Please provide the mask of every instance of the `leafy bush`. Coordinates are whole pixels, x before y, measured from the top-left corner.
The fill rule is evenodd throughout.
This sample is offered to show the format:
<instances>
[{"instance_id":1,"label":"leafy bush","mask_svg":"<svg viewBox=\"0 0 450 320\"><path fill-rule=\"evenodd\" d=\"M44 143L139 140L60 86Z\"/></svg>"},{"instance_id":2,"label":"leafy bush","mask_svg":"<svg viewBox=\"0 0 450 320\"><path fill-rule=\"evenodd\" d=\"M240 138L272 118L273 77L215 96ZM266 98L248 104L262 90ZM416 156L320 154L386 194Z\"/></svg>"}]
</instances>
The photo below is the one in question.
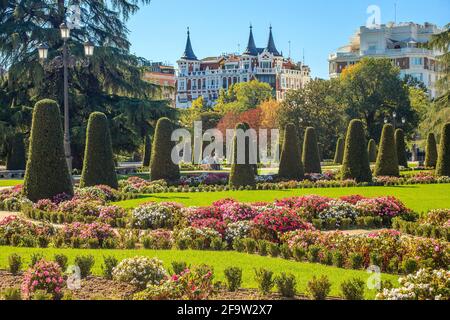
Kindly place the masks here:
<instances>
[{"instance_id":1,"label":"leafy bush","mask_svg":"<svg viewBox=\"0 0 450 320\"><path fill-rule=\"evenodd\" d=\"M341 164L343 163L345 144L345 142L343 138L339 138L337 141L336 149L335 153L334 162L336 164Z\"/></svg>"},{"instance_id":2,"label":"leafy bush","mask_svg":"<svg viewBox=\"0 0 450 320\"><path fill-rule=\"evenodd\" d=\"M148 203L135 208L132 212L133 226L137 228L144 229L158 229L163 228L172 229L174 225L175 221L175 210L171 207L163 204L155 203Z\"/></svg>"},{"instance_id":3,"label":"leafy bush","mask_svg":"<svg viewBox=\"0 0 450 320\"><path fill-rule=\"evenodd\" d=\"M346 300L364 300L364 295L365 283L362 279L355 278L348 280L344 281L341 283L341 287L342 297Z\"/></svg>"},{"instance_id":4,"label":"leafy bush","mask_svg":"<svg viewBox=\"0 0 450 320\"><path fill-rule=\"evenodd\" d=\"M312 280L309 281L307 285L307 293L312 299L317 300L325 300L330 292L331 288L331 284L327 276L321 276L320 278L316 278L316 276L313 276Z\"/></svg>"},{"instance_id":5,"label":"leafy bush","mask_svg":"<svg viewBox=\"0 0 450 320\"><path fill-rule=\"evenodd\" d=\"M143 167L148 167L150 166L151 156L151 147L152 149L151 143L151 139L149 135L146 135L144 139L144 144L143 163Z\"/></svg>"},{"instance_id":6,"label":"leafy bush","mask_svg":"<svg viewBox=\"0 0 450 320\"><path fill-rule=\"evenodd\" d=\"M376 141L373 139L372 139L369 141L368 148L369 162L371 163L375 163L377 159L377 153L378 153Z\"/></svg>"},{"instance_id":7,"label":"leafy bush","mask_svg":"<svg viewBox=\"0 0 450 320\"><path fill-rule=\"evenodd\" d=\"M44 260L41 260L33 267L27 270L24 275L22 285L22 294L25 299L33 299L35 294L40 295L39 292L49 295L53 299L58 300L62 298L63 295L62 290L66 284L58 264L54 262L48 262Z\"/></svg>"},{"instance_id":8,"label":"leafy bush","mask_svg":"<svg viewBox=\"0 0 450 320\"><path fill-rule=\"evenodd\" d=\"M108 120L105 114L99 112L95 112L90 115L87 128L85 153L82 174L80 182L80 188L101 185L106 185L117 190L118 184L112 147Z\"/></svg>"},{"instance_id":9,"label":"leafy bush","mask_svg":"<svg viewBox=\"0 0 450 320\"><path fill-rule=\"evenodd\" d=\"M43 254L38 252L39 253L32 253L30 259L30 263L29 267L34 267L34 265L44 258Z\"/></svg>"},{"instance_id":10,"label":"leafy bush","mask_svg":"<svg viewBox=\"0 0 450 320\"><path fill-rule=\"evenodd\" d=\"M304 172L309 173L322 173L320 156L319 154L319 150L315 128L310 127L306 129L304 140L302 155L302 160L304 167Z\"/></svg>"},{"instance_id":11,"label":"leafy bush","mask_svg":"<svg viewBox=\"0 0 450 320\"><path fill-rule=\"evenodd\" d=\"M297 292L296 287L297 284L295 276L291 274L282 273L281 275L276 277L275 279L275 283L277 287L279 293L284 297L291 298L295 296Z\"/></svg>"},{"instance_id":12,"label":"leafy bush","mask_svg":"<svg viewBox=\"0 0 450 320\"><path fill-rule=\"evenodd\" d=\"M136 258L131 258L121 261L113 271L113 278L116 280L129 283L136 286L141 289L145 289L149 285L158 285L167 275L167 271L164 269L162 261L155 258L151 259L146 257L134 257Z\"/></svg>"},{"instance_id":13,"label":"leafy bush","mask_svg":"<svg viewBox=\"0 0 450 320\"><path fill-rule=\"evenodd\" d=\"M437 163L438 155L436 139L434 133L429 133L427 137L426 152L426 156L424 164L426 168L435 168Z\"/></svg>"},{"instance_id":14,"label":"leafy bush","mask_svg":"<svg viewBox=\"0 0 450 320\"><path fill-rule=\"evenodd\" d=\"M224 272L226 279L227 283L227 287L230 292L234 292L238 290L240 287L242 283L242 269L237 267L229 267L224 270Z\"/></svg>"},{"instance_id":15,"label":"leafy bush","mask_svg":"<svg viewBox=\"0 0 450 320\"><path fill-rule=\"evenodd\" d=\"M79 255L75 257L75 262L74 260L75 265L79 267L80 268L80 272L81 278L85 278L91 275L91 270L93 266L95 263L95 259L92 255L82 256Z\"/></svg>"},{"instance_id":16,"label":"leafy bush","mask_svg":"<svg viewBox=\"0 0 450 320\"><path fill-rule=\"evenodd\" d=\"M398 128L395 132L395 141L397 149L398 163L399 165L404 167L407 168L408 164L406 152L405 135L403 130Z\"/></svg>"},{"instance_id":17,"label":"leafy bush","mask_svg":"<svg viewBox=\"0 0 450 320\"><path fill-rule=\"evenodd\" d=\"M42 199L51 199L60 194L74 195L71 175L69 173L63 146L63 134L61 125L59 108L56 102L52 100L41 100L36 105L33 112L33 117L30 141L30 146L26 171L23 188L25 196L32 201L36 202Z\"/></svg>"},{"instance_id":18,"label":"leafy bush","mask_svg":"<svg viewBox=\"0 0 450 320\"><path fill-rule=\"evenodd\" d=\"M14 288L8 288L1 292L0 293L0 300L11 301L18 301L22 300L20 289Z\"/></svg>"},{"instance_id":19,"label":"leafy bush","mask_svg":"<svg viewBox=\"0 0 450 320\"><path fill-rule=\"evenodd\" d=\"M55 254L54 257L54 261L58 264L62 271L63 272L65 272L68 266L68 258L66 255L62 254Z\"/></svg>"},{"instance_id":20,"label":"leafy bush","mask_svg":"<svg viewBox=\"0 0 450 320\"><path fill-rule=\"evenodd\" d=\"M250 238L245 238L247 239L243 239L243 241L245 248L246 253L250 254L254 254L256 251L257 247L257 243L254 239Z\"/></svg>"},{"instance_id":21,"label":"leafy bush","mask_svg":"<svg viewBox=\"0 0 450 320\"><path fill-rule=\"evenodd\" d=\"M269 270L262 268L258 269L255 269L255 281L257 282L258 288L261 294L266 295L270 293L274 285L273 272Z\"/></svg>"},{"instance_id":22,"label":"leafy bush","mask_svg":"<svg viewBox=\"0 0 450 320\"><path fill-rule=\"evenodd\" d=\"M174 274L178 275L182 274L185 270L189 269L191 267L184 261L174 261L170 264L172 265L172 269Z\"/></svg>"},{"instance_id":23,"label":"leafy bush","mask_svg":"<svg viewBox=\"0 0 450 320\"><path fill-rule=\"evenodd\" d=\"M13 275L17 275L19 272L22 266L22 259L20 255L13 253L15 254L11 254L8 258L9 272L13 274Z\"/></svg>"},{"instance_id":24,"label":"leafy bush","mask_svg":"<svg viewBox=\"0 0 450 320\"><path fill-rule=\"evenodd\" d=\"M375 176L390 176L399 177L399 167L398 156L396 146L393 126L390 124L386 124L383 129L380 144L377 160L374 173Z\"/></svg>"},{"instance_id":25,"label":"leafy bush","mask_svg":"<svg viewBox=\"0 0 450 320\"><path fill-rule=\"evenodd\" d=\"M353 269L360 269L362 268L364 263L364 259L362 255L359 253L354 252L349 254L349 266Z\"/></svg>"},{"instance_id":26,"label":"leafy bush","mask_svg":"<svg viewBox=\"0 0 450 320\"><path fill-rule=\"evenodd\" d=\"M247 136L245 139L245 157L243 163L238 163L238 161L241 162L238 153L238 141L237 132L240 130L247 131L249 128L248 124L243 123L239 123L236 127L236 131L235 136L233 140L233 152L231 166L231 171L229 181L230 186L235 187L245 187L249 186L252 187L256 185L255 176L255 171L254 166L251 162L251 153L249 139Z\"/></svg>"},{"instance_id":27,"label":"leafy bush","mask_svg":"<svg viewBox=\"0 0 450 320\"><path fill-rule=\"evenodd\" d=\"M352 120L348 128L345 146L343 165L341 170L342 180L355 179L358 183L363 182L372 182L372 175L368 155L365 134L363 122L359 120Z\"/></svg>"},{"instance_id":28,"label":"leafy bush","mask_svg":"<svg viewBox=\"0 0 450 320\"><path fill-rule=\"evenodd\" d=\"M436 172L437 176L445 176L450 177L450 122L446 123L442 130L438 159L436 167Z\"/></svg>"},{"instance_id":29,"label":"leafy bush","mask_svg":"<svg viewBox=\"0 0 450 320\"><path fill-rule=\"evenodd\" d=\"M297 247L293 248L293 256L295 260L300 262L304 260L305 258L307 253L305 249L301 247Z\"/></svg>"},{"instance_id":30,"label":"leafy bush","mask_svg":"<svg viewBox=\"0 0 450 320\"><path fill-rule=\"evenodd\" d=\"M101 267L103 276L107 279L111 280L113 277L113 272L114 268L118 265L118 260L113 256L108 256L103 258L104 262Z\"/></svg>"},{"instance_id":31,"label":"leafy bush","mask_svg":"<svg viewBox=\"0 0 450 320\"><path fill-rule=\"evenodd\" d=\"M278 177L281 179L292 180L300 180L304 178L304 170L302 162L300 155L300 146L297 133L294 125L288 124L285 129L285 132L283 146L280 161Z\"/></svg>"},{"instance_id":32,"label":"leafy bush","mask_svg":"<svg viewBox=\"0 0 450 320\"><path fill-rule=\"evenodd\" d=\"M407 258L409 259L405 259L402 263L402 268L404 273L407 274L411 274L417 272L419 268L419 266L416 260L411 258Z\"/></svg>"}]
</instances>

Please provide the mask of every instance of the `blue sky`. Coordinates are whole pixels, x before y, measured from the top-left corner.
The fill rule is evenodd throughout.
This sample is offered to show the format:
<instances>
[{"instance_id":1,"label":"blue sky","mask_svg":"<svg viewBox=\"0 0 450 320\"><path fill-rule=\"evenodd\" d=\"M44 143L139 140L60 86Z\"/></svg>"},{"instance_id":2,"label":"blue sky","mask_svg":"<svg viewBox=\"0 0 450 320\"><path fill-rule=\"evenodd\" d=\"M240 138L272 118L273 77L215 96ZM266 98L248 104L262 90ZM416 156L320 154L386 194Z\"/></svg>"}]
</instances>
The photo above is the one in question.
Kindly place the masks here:
<instances>
[{"instance_id":1,"label":"blue sky","mask_svg":"<svg viewBox=\"0 0 450 320\"><path fill-rule=\"evenodd\" d=\"M378 5L381 9L381 19L383 23L394 21L395 15L394 4L397 3L397 22L411 21L419 23L430 22L442 26L450 22L450 0L348 0L340 1L318 0L231 0L224 1L204 0L152 0L151 4L142 8L137 14L131 17L128 23L133 53L153 61L166 61L174 64L184 51L186 36L186 26L190 27L194 51L199 58L218 55L227 52L237 52L239 43L242 51L246 47L250 22L252 23L257 46L265 47L268 37L269 25L272 24L275 39L278 49L288 55L290 40L292 56L295 60L301 60L304 49L306 63L311 67L313 77L328 78L328 54L347 43L350 37L360 26L365 24L368 17L366 11L369 5Z\"/></svg>"}]
</instances>

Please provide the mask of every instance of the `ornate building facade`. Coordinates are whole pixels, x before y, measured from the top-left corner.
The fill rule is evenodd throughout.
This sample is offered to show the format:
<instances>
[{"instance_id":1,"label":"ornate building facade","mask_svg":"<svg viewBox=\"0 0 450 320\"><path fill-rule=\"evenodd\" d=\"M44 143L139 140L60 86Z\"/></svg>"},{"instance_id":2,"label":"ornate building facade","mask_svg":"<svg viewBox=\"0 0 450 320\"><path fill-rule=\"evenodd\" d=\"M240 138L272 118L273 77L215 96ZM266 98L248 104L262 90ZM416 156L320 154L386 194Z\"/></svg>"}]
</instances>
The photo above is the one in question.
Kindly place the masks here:
<instances>
[{"instance_id":1,"label":"ornate building facade","mask_svg":"<svg viewBox=\"0 0 450 320\"><path fill-rule=\"evenodd\" d=\"M287 91L302 88L310 79L310 68L300 62L294 63L290 58L286 58L277 50L272 31L272 27L270 27L269 39L266 48L257 48L256 46L251 26L247 49L241 54L226 54L219 56L206 58L199 60L195 54L192 47L189 29L188 31L185 52L178 62L177 86L176 103L177 108L189 108L193 100L202 96L209 105L214 105L221 89L227 90L233 84L255 80L270 84L274 91L274 95L277 100L283 100Z\"/></svg>"}]
</instances>

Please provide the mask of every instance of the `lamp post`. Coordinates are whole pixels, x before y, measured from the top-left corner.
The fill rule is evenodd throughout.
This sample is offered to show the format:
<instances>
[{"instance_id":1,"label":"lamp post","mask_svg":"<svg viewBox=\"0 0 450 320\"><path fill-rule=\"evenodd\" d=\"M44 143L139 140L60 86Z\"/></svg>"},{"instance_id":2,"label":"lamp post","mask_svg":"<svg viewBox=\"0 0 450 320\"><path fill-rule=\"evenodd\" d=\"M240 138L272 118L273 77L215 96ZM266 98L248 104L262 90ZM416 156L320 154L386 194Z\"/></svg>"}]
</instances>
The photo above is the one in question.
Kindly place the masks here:
<instances>
[{"instance_id":1,"label":"lamp post","mask_svg":"<svg viewBox=\"0 0 450 320\"><path fill-rule=\"evenodd\" d=\"M392 116L393 122L394 131L396 128L397 130L397 120L398 116L397 112L393 112ZM406 121L406 118L404 117L402 117L401 122L402 126L405 125ZM385 117L384 122L386 124L390 123L388 117Z\"/></svg>"},{"instance_id":2,"label":"lamp post","mask_svg":"<svg viewBox=\"0 0 450 320\"><path fill-rule=\"evenodd\" d=\"M53 60L52 63L56 68L63 68L64 104L64 145L65 157L70 174L72 174L72 159L70 141L70 129L69 106L69 92L68 69L73 66L69 52L67 43L70 38L70 29L64 22L60 26L60 33L63 43L62 57L58 57ZM41 44L38 48L39 57L42 62L47 61L49 48L47 44ZM84 53L87 58L93 56L94 50L93 42L87 41L84 44Z\"/></svg>"}]
</instances>

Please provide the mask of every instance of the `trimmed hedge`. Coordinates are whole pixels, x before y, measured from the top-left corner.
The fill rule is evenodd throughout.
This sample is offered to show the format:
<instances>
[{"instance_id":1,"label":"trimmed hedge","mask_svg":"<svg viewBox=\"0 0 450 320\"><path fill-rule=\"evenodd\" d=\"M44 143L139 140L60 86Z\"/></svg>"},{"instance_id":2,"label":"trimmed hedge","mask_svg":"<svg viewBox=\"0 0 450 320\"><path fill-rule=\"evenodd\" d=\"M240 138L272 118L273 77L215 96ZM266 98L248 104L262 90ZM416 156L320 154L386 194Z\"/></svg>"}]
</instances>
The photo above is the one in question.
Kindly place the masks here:
<instances>
[{"instance_id":1,"label":"trimmed hedge","mask_svg":"<svg viewBox=\"0 0 450 320\"><path fill-rule=\"evenodd\" d=\"M436 168L436 174L439 176L450 176L450 121L444 125L442 131L440 144L439 151L439 155Z\"/></svg>"},{"instance_id":2,"label":"trimmed hedge","mask_svg":"<svg viewBox=\"0 0 450 320\"><path fill-rule=\"evenodd\" d=\"M172 133L175 127L172 121L167 118L162 118L158 120L156 128L152 149L151 155L150 172L152 181L163 180L172 181L176 181L180 179L180 170L178 164L173 163L172 158L172 151L176 144L171 139Z\"/></svg>"},{"instance_id":3,"label":"trimmed hedge","mask_svg":"<svg viewBox=\"0 0 450 320\"><path fill-rule=\"evenodd\" d=\"M71 196L74 194L71 176L68 169L65 157L63 143L63 132L61 123L59 107L55 101L47 99L37 102L34 109L30 141L29 156L27 164L23 190L26 197L32 201L36 202L42 199L51 199L57 195L64 193Z\"/></svg>"},{"instance_id":4,"label":"trimmed hedge","mask_svg":"<svg viewBox=\"0 0 450 320\"><path fill-rule=\"evenodd\" d=\"M347 133L347 134L344 152L344 157L342 169L342 180L354 179L359 183L363 182L372 183L372 174L368 157L367 147L363 122L359 120L351 120Z\"/></svg>"},{"instance_id":5,"label":"trimmed hedge","mask_svg":"<svg viewBox=\"0 0 450 320\"><path fill-rule=\"evenodd\" d=\"M344 150L345 146L345 142L343 138L339 138L337 142L335 154L334 161L335 164L342 164L343 162Z\"/></svg>"},{"instance_id":6,"label":"trimmed hedge","mask_svg":"<svg viewBox=\"0 0 450 320\"><path fill-rule=\"evenodd\" d=\"M434 133L429 133L427 138L426 151L426 156L424 165L428 168L436 168L437 161L438 155L436 139Z\"/></svg>"},{"instance_id":7,"label":"trimmed hedge","mask_svg":"<svg viewBox=\"0 0 450 320\"><path fill-rule=\"evenodd\" d=\"M399 177L399 168L397 150L395 140L394 131L394 127L390 124L386 124L383 129L379 150L374 175L377 176L392 176Z\"/></svg>"},{"instance_id":8,"label":"trimmed hedge","mask_svg":"<svg viewBox=\"0 0 450 320\"><path fill-rule=\"evenodd\" d=\"M404 131L401 129L397 129L395 132L395 140L397 151L398 160L398 164L406 168L408 167L408 163L407 159L406 150L405 138Z\"/></svg>"},{"instance_id":9,"label":"trimmed hedge","mask_svg":"<svg viewBox=\"0 0 450 320\"><path fill-rule=\"evenodd\" d=\"M233 152L231 166L231 171L229 181L230 186L235 187L245 187L249 186L252 187L256 186L254 165L250 164L250 146L248 137L245 140L245 164L238 164L238 155L237 136L235 132L235 136L233 140ZM248 130L248 125L244 123L239 123L236 127L236 131L241 130L245 131Z\"/></svg>"},{"instance_id":10,"label":"trimmed hedge","mask_svg":"<svg viewBox=\"0 0 450 320\"><path fill-rule=\"evenodd\" d=\"M86 135L86 143L83 167L80 183L80 187L87 187L99 185L106 185L117 190L118 186L118 182L116 173L108 120L105 114L99 112L95 112L90 115Z\"/></svg>"},{"instance_id":11,"label":"trimmed hedge","mask_svg":"<svg viewBox=\"0 0 450 320\"><path fill-rule=\"evenodd\" d=\"M20 133L15 133L10 139L7 147L7 151L6 170L25 170L26 166L26 155L24 139L24 134Z\"/></svg>"},{"instance_id":12,"label":"trimmed hedge","mask_svg":"<svg viewBox=\"0 0 450 320\"><path fill-rule=\"evenodd\" d=\"M372 139L369 141L368 148L369 162L371 163L375 163L377 160L377 153L378 153L376 141L373 139Z\"/></svg>"},{"instance_id":13,"label":"trimmed hedge","mask_svg":"<svg viewBox=\"0 0 450 320\"><path fill-rule=\"evenodd\" d=\"M143 163L143 167L148 167L150 166L151 156L151 150L152 146L151 145L151 139L149 135L146 135L144 141L144 146Z\"/></svg>"},{"instance_id":14,"label":"trimmed hedge","mask_svg":"<svg viewBox=\"0 0 450 320\"><path fill-rule=\"evenodd\" d=\"M299 141L295 126L292 124L288 124L285 129L284 141L281 156L278 176L282 179L291 180L300 180L304 178L304 171L302 161L300 157L300 150Z\"/></svg>"},{"instance_id":15,"label":"trimmed hedge","mask_svg":"<svg viewBox=\"0 0 450 320\"><path fill-rule=\"evenodd\" d=\"M305 173L322 173L320 158L315 128L309 126L306 130L304 140L302 158Z\"/></svg>"}]
</instances>

